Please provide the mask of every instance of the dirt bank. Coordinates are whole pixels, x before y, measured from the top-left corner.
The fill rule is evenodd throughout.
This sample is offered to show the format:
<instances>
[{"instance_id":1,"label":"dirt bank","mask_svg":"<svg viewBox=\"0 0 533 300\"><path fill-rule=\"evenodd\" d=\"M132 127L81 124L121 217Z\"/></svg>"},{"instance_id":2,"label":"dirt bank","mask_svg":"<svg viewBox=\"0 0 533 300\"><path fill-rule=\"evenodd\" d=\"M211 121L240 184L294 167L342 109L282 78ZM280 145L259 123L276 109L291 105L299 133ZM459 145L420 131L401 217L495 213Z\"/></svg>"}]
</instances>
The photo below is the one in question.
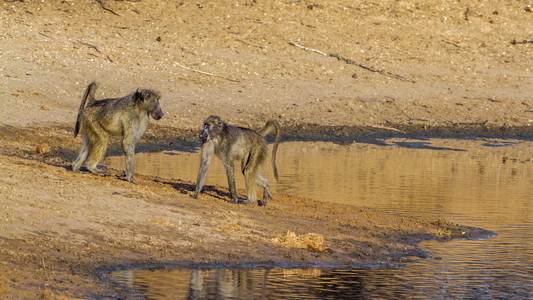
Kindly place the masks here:
<instances>
[{"instance_id":1,"label":"dirt bank","mask_svg":"<svg viewBox=\"0 0 533 300\"><path fill-rule=\"evenodd\" d=\"M208 187L198 200L191 199L194 183L176 180L142 176L136 176L136 186L121 180L116 173L108 178L70 172L69 164L76 148L68 130L59 128L45 128L33 130L3 127L1 137L6 146L2 146L0 157L0 187L2 191L0 219L1 294L9 298L48 298L103 296L116 297L129 294L106 282L98 281L95 270L131 265L246 265L273 266L277 265L306 266L318 265L360 267L387 266L407 256L426 256L416 245L422 238L476 237L487 233L479 229L451 224L443 220L421 220L391 215L374 210L287 197L275 194L267 207L233 205L228 203L227 189ZM54 145L49 153L37 154L34 148L24 145L36 145L44 140Z\"/></svg>"},{"instance_id":2,"label":"dirt bank","mask_svg":"<svg viewBox=\"0 0 533 300\"><path fill-rule=\"evenodd\" d=\"M368 134L488 134L532 137L533 119L532 3L528 1L378 1L191 1L173 2L145 1L25 1L0 1L0 97L3 106L0 122L0 292L3 298L118 296L124 292L108 283L97 280L94 270L134 264L259 264L371 266L392 264L403 256L424 255L415 245L422 237L473 236L484 232L438 220L418 220L385 214L378 211L276 195L267 208L229 205L225 187L209 190L198 201L190 198L193 183L137 176L137 186L115 178L72 173L68 168L80 147L80 140L72 138L73 125L83 90L92 79L101 82L97 97L123 96L141 86L160 90L166 118L152 122L138 149L174 149L191 144L202 119L216 113L231 123L256 128L272 117L280 121L288 137L358 137ZM324 237L324 247L316 250L288 248L291 244L282 242L290 231L301 237L313 233ZM48 143L50 152L36 153L37 145Z\"/></svg>"}]
</instances>

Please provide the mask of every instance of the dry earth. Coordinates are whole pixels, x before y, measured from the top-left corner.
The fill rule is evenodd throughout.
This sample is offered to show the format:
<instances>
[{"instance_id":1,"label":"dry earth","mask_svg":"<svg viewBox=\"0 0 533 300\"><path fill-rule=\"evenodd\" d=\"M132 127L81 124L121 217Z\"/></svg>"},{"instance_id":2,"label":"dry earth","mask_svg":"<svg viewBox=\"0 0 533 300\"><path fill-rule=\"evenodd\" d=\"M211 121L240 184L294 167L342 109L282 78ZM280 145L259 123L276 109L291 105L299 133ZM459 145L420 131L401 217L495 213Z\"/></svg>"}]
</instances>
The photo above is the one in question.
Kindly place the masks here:
<instances>
[{"instance_id":1,"label":"dry earth","mask_svg":"<svg viewBox=\"0 0 533 300\"><path fill-rule=\"evenodd\" d=\"M486 135L532 137L533 126L533 2L516 0L399 1L285 0L207 1L103 0L59 1L5 0L0 2L0 196L0 295L4 298L87 298L93 296L133 296L98 278L95 270L129 265L194 264L320 265L371 266L392 264L409 255L424 255L416 246L420 238L461 235L474 236L482 231L437 220L419 220L395 216L372 210L275 195L267 208L228 205L225 187L208 190L198 201L190 198L193 183L138 176L136 186L115 178L72 173L69 166L80 147L80 140L71 137L81 95L89 81L99 81L98 98L124 96L139 87L159 89L166 116L158 122L152 121L138 149L175 149L192 144L199 125L209 114L218 114L230 123L257 128L270 118L278 119L285 130L285 138L356 138L368 135ZM284 241L289 231L300 237L324 236L323 248L299 249ZM37 153L37 146L48 143L49 152Z\"/></svg>"}]
</instances>

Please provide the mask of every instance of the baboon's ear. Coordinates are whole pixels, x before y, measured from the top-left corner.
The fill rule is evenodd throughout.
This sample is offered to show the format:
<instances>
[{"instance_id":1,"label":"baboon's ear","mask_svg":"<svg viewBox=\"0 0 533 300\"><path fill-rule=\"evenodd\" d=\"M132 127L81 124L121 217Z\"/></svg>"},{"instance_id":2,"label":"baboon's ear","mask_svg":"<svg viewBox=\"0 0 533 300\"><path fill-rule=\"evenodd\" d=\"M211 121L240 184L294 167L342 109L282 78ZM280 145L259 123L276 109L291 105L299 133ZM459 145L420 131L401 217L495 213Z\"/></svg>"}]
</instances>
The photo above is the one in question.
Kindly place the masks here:
<instances>
[{"instance_id":1,"label":"baboon's ear","mask_svg":"<svg viewBox=\"0 0 533 300\"><path fill-rule=\"evenodd\" d=\"M135 93L134 96L137 101L143 101L144 99L144 97L142 91L138 88Z\"/></svg>"}]
</instances>

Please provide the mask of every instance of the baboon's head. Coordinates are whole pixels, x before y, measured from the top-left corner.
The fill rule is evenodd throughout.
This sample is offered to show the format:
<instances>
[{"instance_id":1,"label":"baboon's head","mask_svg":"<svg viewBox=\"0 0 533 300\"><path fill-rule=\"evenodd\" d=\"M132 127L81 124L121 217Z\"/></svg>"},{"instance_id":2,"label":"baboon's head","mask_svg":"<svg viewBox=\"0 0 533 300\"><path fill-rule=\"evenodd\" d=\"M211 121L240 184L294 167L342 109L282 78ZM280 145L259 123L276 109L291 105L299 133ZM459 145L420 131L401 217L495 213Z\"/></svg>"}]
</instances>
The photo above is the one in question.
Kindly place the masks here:
<instances>
[{"instance_id":1,"label":"baboon's head","mask_svg":"<svg viewBox=\"0 0 533 300\"><path fill-rule=\"evenodd\" d=\"M141 103L143 107L149 114L153 119L157 120L161 119L164 115L159 102L160 96L157 92L149 89L138 89L135 94L136 99Z\"/></svg>"},{"instance_id":2,"label":"baboon's head","mask_svg":"<svg viewBox=\"0 0 533 300\"><path fill-rule=\"evenodd\" d=\"M199 137L202 142L206 142L214 138L221 133L222 130L225 124L221 119L219 116L210 116L205 120L202 128L199 134Z\"/></svg>"}]
</instances>

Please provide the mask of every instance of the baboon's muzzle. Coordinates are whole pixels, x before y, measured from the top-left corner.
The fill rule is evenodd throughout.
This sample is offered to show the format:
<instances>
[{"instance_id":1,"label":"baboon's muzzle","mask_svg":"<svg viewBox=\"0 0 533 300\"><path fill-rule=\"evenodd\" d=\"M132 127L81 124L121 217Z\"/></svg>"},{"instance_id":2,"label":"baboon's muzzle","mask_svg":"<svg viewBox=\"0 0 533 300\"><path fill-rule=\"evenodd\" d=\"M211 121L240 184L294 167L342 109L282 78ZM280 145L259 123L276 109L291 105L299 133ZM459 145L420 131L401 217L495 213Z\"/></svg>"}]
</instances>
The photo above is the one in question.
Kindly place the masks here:
<instances>
[{"instance_id":1,"label":"baboon's muzzle","mask_svg":"<svg viewBox=\"0 0 533 300\"><path fill-rule=\"evenodd\" d=\"M150 115L154 118L153 119L157 120L161 119L164 115L164 114L161 109L159 109L155 111Z\"/></svg>"},{"instance_id":2,"label":"baboon's muzzle","mask_svg":"<svg viewBox=\"0 0 533 300\"><path fill-rule=\"evenodd\" d=\"M199 138L201 141L202 142L206 142L208 139L208 135L206 130L202 130L199 134Z\"/></svg>"}]
</instances>

